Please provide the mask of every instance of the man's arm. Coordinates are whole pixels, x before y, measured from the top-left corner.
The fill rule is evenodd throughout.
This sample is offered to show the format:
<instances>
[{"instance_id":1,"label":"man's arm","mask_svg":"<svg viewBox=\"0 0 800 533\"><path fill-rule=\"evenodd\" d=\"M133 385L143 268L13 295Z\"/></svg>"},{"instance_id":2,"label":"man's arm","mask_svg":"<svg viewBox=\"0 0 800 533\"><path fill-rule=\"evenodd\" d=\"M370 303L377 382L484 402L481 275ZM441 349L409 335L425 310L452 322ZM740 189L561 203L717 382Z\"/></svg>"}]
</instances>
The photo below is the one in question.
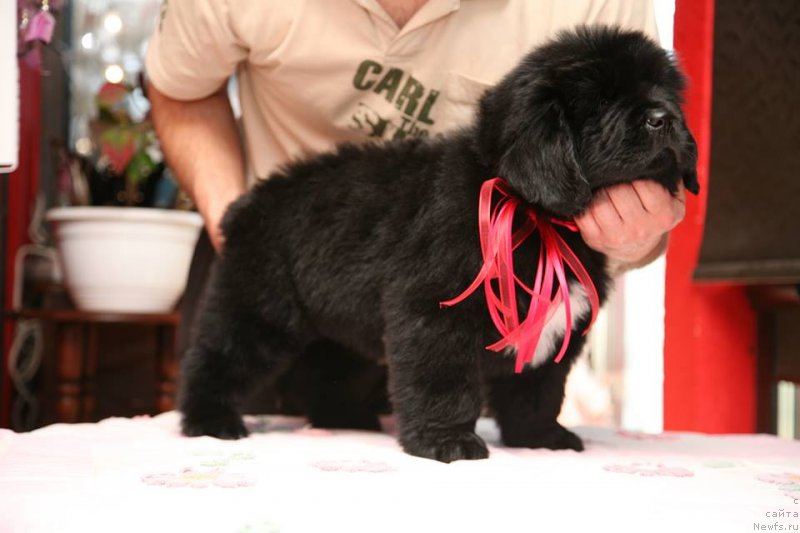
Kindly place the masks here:
<instances>
[{"instance_id":1,"label":"man's arm","mask_svg":"<svg viewBox=\"0 0 800 533\"><path fill-rule=\"evenodd\" d=\"M245 191L244 162L236 121L224 86L212 95L199 100L183 101L172 99L161 92L150 83L147 91L152 105L152 118L167 160L182 188L192 197L204 219L212 243L218 252L221 248L223 239L219 227L220 221L228 205Z\"/></svg>"}]
</instances>

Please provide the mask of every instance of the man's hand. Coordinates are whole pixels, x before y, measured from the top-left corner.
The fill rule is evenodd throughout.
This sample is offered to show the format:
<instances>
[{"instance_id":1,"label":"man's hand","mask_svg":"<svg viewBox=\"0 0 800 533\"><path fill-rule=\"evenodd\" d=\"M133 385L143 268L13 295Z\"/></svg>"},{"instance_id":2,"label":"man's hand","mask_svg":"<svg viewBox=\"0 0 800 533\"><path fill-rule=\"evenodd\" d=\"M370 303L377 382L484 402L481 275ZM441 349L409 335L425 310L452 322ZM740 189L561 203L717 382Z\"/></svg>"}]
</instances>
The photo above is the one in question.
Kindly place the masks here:
<instances>
[{"instance_id":1,"label":"man's hand","mask_svg":"<svg viewBox=\"0 0 800 533\"><path fill-rule=\"evenodd\" d=\"M651 180L638 180L631 183L622 184L600 190L595 196L588 209L575 220L583 238L590 247L608 256L610 269L613 273L649 263L662 253L666 244L666 234L685 217L685 194L682 185L674 196L662 186Z\"/></svg>"},{"instance_id":2,"label":"man's hand","mask_svg":"<svg viewBox=\"0 0 800 533\"><path fill-rule=\"evenodd\" d=\"M201 198L199 190L196 194L196 201L200 212L204 219L209 238L214 248L217 253L221 252L224 244L224 237L220 228L220 223L229 205L245 192L243 188L232 185L230 188L222 189L215 191L218 195Z\"/></svg>"}]
</instances>

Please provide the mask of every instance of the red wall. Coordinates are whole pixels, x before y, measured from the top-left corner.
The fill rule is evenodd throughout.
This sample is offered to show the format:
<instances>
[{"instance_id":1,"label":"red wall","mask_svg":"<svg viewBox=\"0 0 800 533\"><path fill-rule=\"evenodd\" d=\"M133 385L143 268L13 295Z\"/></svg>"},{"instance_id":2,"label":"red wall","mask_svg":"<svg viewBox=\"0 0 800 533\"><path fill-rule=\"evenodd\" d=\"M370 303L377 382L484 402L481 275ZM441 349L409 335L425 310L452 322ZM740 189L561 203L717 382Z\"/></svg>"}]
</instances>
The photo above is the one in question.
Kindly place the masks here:
<instances>
[{"instance_id":1,"label":"red wall","mask_svg":"<svg viewBox=\"0 0 800 533\"><path fill-rule=\"evenodd\" d=\"M6 279L2 281L5 285L6 302L2 302L4 309L9 309L11 305L15 251L24 243L28 242L27 230L38 187L40 159L41 113L40 99L41 77L38 71L20 63L20 101L21 105L20 122L20 152L18 169L7 178L9 182L8 215L6 258ZM0 372L3 380L2 387L3 394L0 400L0 427L9 427L10 418L11 384L6 371ZM8 321L4 321L4 341L2 361L3 369L7 368L7 359L13 327Z\"/></svg>"},{"instance_id":2,"label":"red wall","mask_svg":"<svg viewBox=\"0 0 800 533\"><path fill-rule=\"evenodd\" d=\"M664 414L664 429L712 432L754 432L756 425L755 359L757 343L754 314L741 286L697 284L691 278L698 258L702 238L707 195L714 193L708 182L711 124L711 104L714 0L676 0L676 9L674 42L676 50L689 79L685 110L688 122L697 139L699 151L698 175L702 189L701 196L688 198L686 218L672 233L666 261L666 286Z\"/></svg>"}]
</instances>

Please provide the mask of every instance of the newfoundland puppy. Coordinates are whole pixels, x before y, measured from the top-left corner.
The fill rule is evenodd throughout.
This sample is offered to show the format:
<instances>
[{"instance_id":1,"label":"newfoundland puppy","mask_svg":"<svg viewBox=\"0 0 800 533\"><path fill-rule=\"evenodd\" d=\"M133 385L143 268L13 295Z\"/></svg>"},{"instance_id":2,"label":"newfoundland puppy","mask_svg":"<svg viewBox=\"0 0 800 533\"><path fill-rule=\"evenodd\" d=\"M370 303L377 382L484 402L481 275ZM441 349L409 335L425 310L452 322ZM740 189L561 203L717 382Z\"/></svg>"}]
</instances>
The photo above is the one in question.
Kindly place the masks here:
<instances>
[{"instance_id":1,"label":"newfoundland puppy","mask_svg":"<svg viewBox=\"0 0 800 533\"><path fill-rule=\"evenodd\" d=\"M402 446L407 453L446 462L488 457L487 446L473 431L486 401L507 446L582 450L581 439L557 423L569 367L581 350L590 317L587 294L571 271L566 272L572 311L570 340L560 363L553 360L565 336L566 319L555 315L546 325L533 363L515 372L514 345L498 352L486 349L501 338L487 310L487 295L480 289L456 305L444 308L439 304L463 293L483 267L478 227L478 200L483 183L500 176L522 205L552 219L568 220L585 210L597 189L638 179L653 179L675 194L681 181L689 191L697 193L696 146L680 110L683 77L672 58L644 34L607 27L585 27L562 34L527 55L502 81L483 95L474 125L439 138L350 146L287 165L232 204L221 223L226 242L196 324L193 343L183 360L179 403L184 434L234 439L248 435L238 410L245 395L262 380L275 380L294 359L327 343L343 346L367 358L387 358L390 396ZM589 274L602 304L611 285L604 255L589 248L575 230L553 225ZM536 276L540 233L534 232L514 250L517 278L531 286ZM515 299L522 314L531 304L531 296L523 290Z\"/></svg>"}]
</instances>

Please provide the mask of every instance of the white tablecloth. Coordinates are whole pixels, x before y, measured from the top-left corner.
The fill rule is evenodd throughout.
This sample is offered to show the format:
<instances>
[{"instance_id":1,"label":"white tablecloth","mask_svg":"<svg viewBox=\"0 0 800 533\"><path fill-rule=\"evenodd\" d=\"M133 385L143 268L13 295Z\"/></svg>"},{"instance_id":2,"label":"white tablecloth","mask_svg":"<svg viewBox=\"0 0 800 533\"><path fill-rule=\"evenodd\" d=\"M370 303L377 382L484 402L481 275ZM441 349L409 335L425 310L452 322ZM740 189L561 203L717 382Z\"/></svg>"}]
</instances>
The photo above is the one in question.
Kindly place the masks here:
<instances>
[{"instance_id":1,"label":"white tablecloth","mask_svg":"<svg viewBox=\"0 0 800 533\"><path fill-rule=\"evenodd\" d=\"M234 442L179 436L177 413L171 412L151 418L109 419L96 424L54 425L23 435L0 429L0 532L245 532L395 532L712 531L800 531L800 443L763 435L713 436L686 433L634 434L607 428L576 428L586 443L586 452L511 449L500 447L492 421L480 420L479 431L492 444L490 459L442 464L405 455L390 434L308 429L300 419L249 417L248 424L255 431L250 438Z\"/></svg>"}]
</instances>

